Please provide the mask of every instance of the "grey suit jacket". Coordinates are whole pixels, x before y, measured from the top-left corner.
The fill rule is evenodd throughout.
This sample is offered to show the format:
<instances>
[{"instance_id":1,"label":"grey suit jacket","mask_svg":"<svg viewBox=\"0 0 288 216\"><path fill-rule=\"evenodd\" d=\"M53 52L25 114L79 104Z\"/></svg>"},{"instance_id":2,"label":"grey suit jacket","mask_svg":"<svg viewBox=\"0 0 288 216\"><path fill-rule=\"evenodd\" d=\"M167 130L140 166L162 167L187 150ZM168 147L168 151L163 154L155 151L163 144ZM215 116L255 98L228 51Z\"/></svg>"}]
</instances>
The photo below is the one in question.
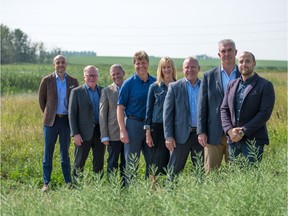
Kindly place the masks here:
<instances>
[{"instance_id":1,"label":"grey suit jacket","mask_svg":"<svg viewBox=\"0 0 288 216\"><path fill-rule=\"evenodd\" d=\"M120 132L117 120L117 115L116 111L117 109L118 93L115 82L113 83L108 86L102 90L100 101L99 120L101 135L101 139L104 137L108 137L112 141L119 141L120 139Z\"/></svg>"},{"instance_id":2,"label":"grey suit jacket","mask_svg":"<svg viewBox=\"0 0 288 216\"><path fill-rule=\"evenodd\" d=\"M245 135L243 138L243 142L247 139L251 140L255 138L258 144L269 144L268 131L267 133L266 123L269 119L273 110L274 105L275 101L275 95L274 88L271 82L264 79L260 77L255 73L253 80L247 87L240 110L239 124L236 123L235 101L237 88L241 80L242 79L237 79L231 82L228 86L221 108L221 114L222 124L225 134L229 130L235 127L242 127ZM229 140L230 144L233 141Z\"/></svg>"},{"instance_id":3,"label":"grey suit jacket","mask_svg":"<svg viewBox=\"0 0 288 216\"><path fill-rule=\"evenodd\" d=\"M175 82L169 84L168 91L164 102L163 111L163 115L164 133L165 139L172 137L174 138L177 144L184 144L189 137L190 133L190 119L189 102L188 95L185 78L183 78Z\"/></svg>"},{"instance_id":4,"label":"grey suit jacket","mask_svg":"<svg viewBox=\"0 0 288 216\"><path fill-rule=\"evenodd\" d=\"M77 134L80 134L83 140L83 141L87 141L91 140L93 135L95 123L94 120L93 107L88 93L86 89L85 84L82 85L76 88L71 91L69 107L68 112L69 122L70 124L71 136L73 136ZM101 93L102 87L97 85L97 90L99 94L99 97L101 97Z\"/></svg>"},{"instance_id":5,"label":"grey suit jacket","mask_svg":"<svg viewBox=\"0 0 288 216\"><path fill-rule=\"evenodd\" d=\"M52 126L54 123L55 118L56 114L58 97L56 81L56 76L55 72L53 72L42 79L40 84L38 94L39 98L39 104L41 109L43 113L43 124L46 126ZM70 93L72 89L78 86L78 81L77 79L70 76L66 73L66 96L68 105L67 106L69 105L69 99Z\"/></svg>"},{"instance_id":6,"label":"grey suit jacket","mask_svg":"<svg viewBox=\"0 0 288 216\"><path fill-rule=\"evenodd\" d=\"M221 118L220 109L224 96L224 92L222 87L221 70L221 66L212 69L206 72L204 72L202 80L199 91L198 101L197 130L197 134L206 133L208 140L207 139L208 144L218 145L223 134L223 131L221 123ZM240 77L240 73L238 70L237 66L236 78Z\"/></svg>"}]
</instances>

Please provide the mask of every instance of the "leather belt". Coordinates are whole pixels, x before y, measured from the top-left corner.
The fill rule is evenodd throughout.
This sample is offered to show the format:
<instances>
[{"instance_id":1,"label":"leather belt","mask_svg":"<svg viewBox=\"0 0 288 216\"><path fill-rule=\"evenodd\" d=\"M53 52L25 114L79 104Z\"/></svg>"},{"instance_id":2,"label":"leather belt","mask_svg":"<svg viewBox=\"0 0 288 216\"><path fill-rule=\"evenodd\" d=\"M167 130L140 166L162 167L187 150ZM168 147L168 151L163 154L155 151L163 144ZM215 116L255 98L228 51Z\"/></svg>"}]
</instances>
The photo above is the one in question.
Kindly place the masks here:
<instances>
[{"instance_id":1,"label":"leather belt","mask_svg":"<svg viewBox=\"0 0 288 216\"><path fill-rule=\"evenodd\" d=\"M56 114L56 117L63 118L68 117L68 115L66 114Z\"/></svg>"},{"instance_id":2,"label":"leather belt","mask_svg":"<svg viewBox=\"0 0 288 216\"><path fill-rule=\"evenodd\" d=\"M144 118L140 118L133 116L130 115L128 116L127 117L134 120L141 121L143 122L144 120Z\"/></svg>"},{"instance_id":3,"label":"leather belt","mask_svg":"<svg viewBox=\"0 0 288 216\"><path fill-rule=\"evenodd\" d=\"M197 131L197 127L191 127L190 129L190 133L196 133Z\"/></svg>"}]
</instances>

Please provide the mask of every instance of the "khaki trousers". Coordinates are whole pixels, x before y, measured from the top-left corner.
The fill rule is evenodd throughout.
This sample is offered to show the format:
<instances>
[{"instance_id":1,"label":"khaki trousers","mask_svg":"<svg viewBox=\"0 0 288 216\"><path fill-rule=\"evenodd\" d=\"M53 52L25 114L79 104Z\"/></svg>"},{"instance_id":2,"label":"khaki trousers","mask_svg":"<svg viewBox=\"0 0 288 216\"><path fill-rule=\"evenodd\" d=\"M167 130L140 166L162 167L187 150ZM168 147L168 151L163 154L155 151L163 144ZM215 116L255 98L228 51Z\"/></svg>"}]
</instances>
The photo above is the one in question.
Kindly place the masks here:
<instances>
[{"instance_id":1,"label":"khaki trousers","mask_svg":"<svg viewBox=\"0 0 288 216\"><path fill-rule=\"evenodd\" d=\"M227 139L225 135L222 135L220 142L218 145L215 145L207 144L204 149L204 165L206 173L210 172L213 169L220 167L223 157L223 155L226 163L229 161L229 153L228 148Z\"/></svg>"}]
</instances>

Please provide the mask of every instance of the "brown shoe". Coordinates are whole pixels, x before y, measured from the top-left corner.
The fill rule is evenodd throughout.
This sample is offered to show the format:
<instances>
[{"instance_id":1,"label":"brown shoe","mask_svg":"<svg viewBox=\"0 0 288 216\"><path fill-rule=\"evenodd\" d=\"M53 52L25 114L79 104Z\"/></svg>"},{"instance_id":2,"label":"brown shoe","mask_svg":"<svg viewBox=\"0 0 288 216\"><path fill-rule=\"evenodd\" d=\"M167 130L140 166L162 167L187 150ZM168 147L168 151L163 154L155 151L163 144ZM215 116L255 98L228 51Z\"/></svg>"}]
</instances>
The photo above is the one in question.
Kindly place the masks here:
<instances>
[{"instance_id":1,"label":"brown shoe","mask_svg":"<svg viewBox=\"0 0 288 216\"><path fill-rule=\"evenodd\" d=\"M44 184L41 190L43 192L48 192L49 188L48 189L48 184Z\"/></svg>"},{"instance_id":2,"label":"brown shoe","mask_svg":"<svg viewBox=\"0 0 288 216\"><path fill-rule=\"evenodd\" d=\"M155 175L149 175L149 179L151 186L150 184L150 189L156 190L157 178Z\"/></svg>"}]
</instances>

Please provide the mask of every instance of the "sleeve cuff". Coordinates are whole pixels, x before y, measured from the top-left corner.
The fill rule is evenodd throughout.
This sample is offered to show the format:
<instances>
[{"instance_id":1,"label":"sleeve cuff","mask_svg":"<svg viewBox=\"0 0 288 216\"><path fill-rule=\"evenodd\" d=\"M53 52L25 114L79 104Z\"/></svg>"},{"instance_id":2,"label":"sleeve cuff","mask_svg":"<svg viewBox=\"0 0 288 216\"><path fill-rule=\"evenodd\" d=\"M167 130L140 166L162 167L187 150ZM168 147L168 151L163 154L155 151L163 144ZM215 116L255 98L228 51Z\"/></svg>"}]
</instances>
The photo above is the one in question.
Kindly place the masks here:
<instances>
[{"instance_id":1,"label":"sleeve cuff","mask_svg":"<svg viewBox=\"0 0 288 216\"><path fill-rule=\"evenodd\" d=\"M109 137L103 137L101 140L101 142L110 141Z\"/></svg>"},{"instance_id":2,"label":"sleeve cuff","mask_svg":"<svg viewBox=\"0 0 288 216\"><path fill-rule=\"evenodd\" d=\"M150 125L144 125L144 130L149 129L150 129Z\"/></svg>"}]
</instances>

